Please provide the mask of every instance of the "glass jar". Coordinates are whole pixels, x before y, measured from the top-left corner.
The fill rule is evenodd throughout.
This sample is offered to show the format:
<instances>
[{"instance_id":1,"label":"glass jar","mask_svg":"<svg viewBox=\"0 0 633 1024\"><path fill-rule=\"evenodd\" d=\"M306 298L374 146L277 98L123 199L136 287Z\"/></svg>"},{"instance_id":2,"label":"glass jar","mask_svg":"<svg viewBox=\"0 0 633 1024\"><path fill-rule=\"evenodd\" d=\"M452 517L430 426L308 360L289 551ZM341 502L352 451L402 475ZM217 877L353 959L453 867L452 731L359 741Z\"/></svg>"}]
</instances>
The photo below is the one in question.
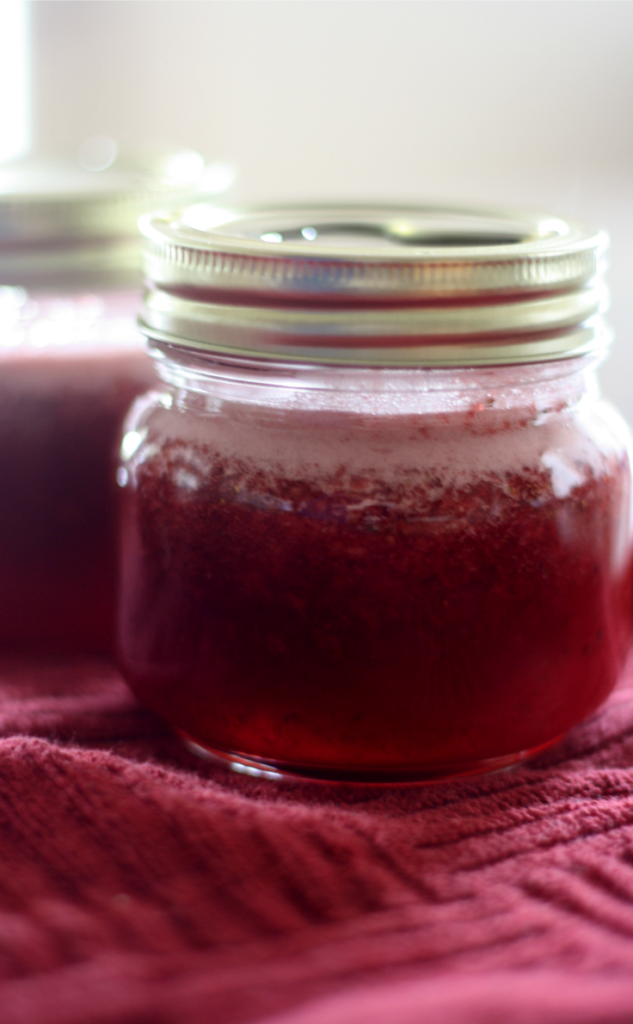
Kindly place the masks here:
<instances>
[{"instance_id":1,"label":"glass jar","mask_svg":"<svg viewBox=\"0 0 633 1024\"><path fill-rule=\"evenodd\" d=\"M112 648L116 570L116 511L114 469L121 422L133 398L155 383L155 373L135 324L141 298L140 247L136 223L139 215L162 196L181 193L187 182L170 175L173 157L150 164L119 160L97 173L65 160L32 159L5 165L0 171L0 514L0 651L106 651Z\"/></svg>"},{"instance_id":2,"label":"glass jar","mask_svg":"<svg viewBox=\"0 0 633 1024\"><path fill-rule=\"evenodd\" d=\"M557 220L464 211L351 208L278 211L237 216L207 228L200 212L148 219L144 226L149 287L142 319L163 385L136 401L125 428L118 479L123 497L119 653L122 670L136 694L199 749L246 772L372 781L432 779L511 765L550 745L600 704L615 684L630 642L632 611L631 471L628 430L615 411L599 397L595 372L608 338L599 313L605 299L600 280L605 237Z\"/></svg>"}]
</instances>

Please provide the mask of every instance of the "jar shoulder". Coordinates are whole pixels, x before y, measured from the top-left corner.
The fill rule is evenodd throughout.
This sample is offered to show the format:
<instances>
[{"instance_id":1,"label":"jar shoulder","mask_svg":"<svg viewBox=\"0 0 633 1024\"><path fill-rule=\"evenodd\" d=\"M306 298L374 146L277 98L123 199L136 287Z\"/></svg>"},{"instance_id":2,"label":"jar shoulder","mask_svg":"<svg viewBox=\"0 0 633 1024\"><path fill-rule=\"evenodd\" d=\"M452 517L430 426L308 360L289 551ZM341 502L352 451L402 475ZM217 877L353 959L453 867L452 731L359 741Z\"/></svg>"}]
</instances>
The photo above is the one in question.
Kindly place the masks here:
<instances>
[{"instance_id":1,"label":"jar shoulder","mask_svg":"<svg viewBox=\"0 0 633 1024\"><path fill-rule=\"evenodd\" d=\"M123 463L137 469L151 465L167 479L196 481L196 491L212 478L241 479L248 488L272 493L291 481L307 481L313 489L331 493L342 488L353 492L377 486L469 487L481 480L506 481L512 477L538 478L559 497L586 479L608 475L631 478L631 434L624 420L608 402L596 398L543 411L528 406L505 410L488 408L437 414L410 414L402 416L296 410L278 413L221 401L212 412L207 406L203 414L187 405L179 406L177 393L167 388L149 392L134 403L125 427L122 450Z\"/></svg>"}]
</instances>

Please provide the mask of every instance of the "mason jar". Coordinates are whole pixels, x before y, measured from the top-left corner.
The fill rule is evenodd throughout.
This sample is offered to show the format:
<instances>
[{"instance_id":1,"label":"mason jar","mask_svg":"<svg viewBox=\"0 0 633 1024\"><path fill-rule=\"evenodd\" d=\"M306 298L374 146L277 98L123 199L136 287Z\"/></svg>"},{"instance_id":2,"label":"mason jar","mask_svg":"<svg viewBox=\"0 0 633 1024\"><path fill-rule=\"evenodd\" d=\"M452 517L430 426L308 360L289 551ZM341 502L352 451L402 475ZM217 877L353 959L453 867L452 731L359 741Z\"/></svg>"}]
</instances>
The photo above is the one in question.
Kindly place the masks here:
<instances>
[{"instance_id":1,"label":"mason jar","mask_svg":"<svg viewBox=\"0 0 633 1024\"><path fill-rule=\"evenodd\" d=\"M615 685L630 643L632 563L630 437L624 422L600 396L595 373L610 337L602 319L605 235L553 217L441 208L311 207L223 214L197 206L179 213L149 217L142 223L148 288L141 320L162 385L136 400L126 423L118 478L122 500L118 648L121 667L133 691L199 751L249 773L367 781L425 780L505 767L540 752L595 709Z\"/></svg>"},{"instance_id":2,"label":"mason jar","mask_svg":"<svg viewBox=\"0 0 633 1024\"><path fill-rule=\"evenodd\" d=\"M56 652L107 651L112 649L116 563L115 461L121 422L133 398L155 383L155 373L135 324L141 297L140 247L136 225L139 214L184 189L182 154L148 162L117 158L107 168L92 171L71 160L36 158L5 165L0 171L0 514L0 651Z\"/></svg>"}]
</instances>

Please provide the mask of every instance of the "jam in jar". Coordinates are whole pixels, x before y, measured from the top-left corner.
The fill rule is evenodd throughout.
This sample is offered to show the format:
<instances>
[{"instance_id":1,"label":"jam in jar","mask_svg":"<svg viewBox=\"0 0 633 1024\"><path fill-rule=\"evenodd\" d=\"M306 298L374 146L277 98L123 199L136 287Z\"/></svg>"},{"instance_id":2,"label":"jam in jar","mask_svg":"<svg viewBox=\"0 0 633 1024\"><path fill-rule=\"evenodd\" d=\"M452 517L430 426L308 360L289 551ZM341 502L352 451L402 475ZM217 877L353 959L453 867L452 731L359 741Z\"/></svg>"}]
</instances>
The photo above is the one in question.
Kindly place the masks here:
<instances>
[{"instance_id":1,"label":"jam in jar","mask_svg":"<svg viewBox=\"0 0 633 1024\"><path fill-rule=\"evenodd\" d=\"M603 236L555 219L459 210L350 207L243 213L206 228L200 209L145 220L146 268L150 283L142 319L163 385L137 400L126 424L118 480L123 495L118 656L125 675L137 695L199 748L241 770L334 779L377 781L433 779L510 765L548 746L598 706L615 684L630 642L632 611L631 475L628 431L616 412L598 395L595 372L608 337L600 315Z\"/></svg>"},{"instance_id":2,"label":"jam in jar","mask_svg":"<svg viewBox=\"0 0 633 1024\"><path fill-rule=\"evenodd\" d=\"M182 193L183 183L169 177L170 157L150 164L113 156L111 166L92 172L73 160L34 158L5 165L0 172L0 527L0 651L103 652L112 650L116 572L116 510L115 461L122 420L134 397L155 383L155 372L135 323L141 299L140 247L136 223L139 215L162 196Z\"/></svg>"}]
</instances>

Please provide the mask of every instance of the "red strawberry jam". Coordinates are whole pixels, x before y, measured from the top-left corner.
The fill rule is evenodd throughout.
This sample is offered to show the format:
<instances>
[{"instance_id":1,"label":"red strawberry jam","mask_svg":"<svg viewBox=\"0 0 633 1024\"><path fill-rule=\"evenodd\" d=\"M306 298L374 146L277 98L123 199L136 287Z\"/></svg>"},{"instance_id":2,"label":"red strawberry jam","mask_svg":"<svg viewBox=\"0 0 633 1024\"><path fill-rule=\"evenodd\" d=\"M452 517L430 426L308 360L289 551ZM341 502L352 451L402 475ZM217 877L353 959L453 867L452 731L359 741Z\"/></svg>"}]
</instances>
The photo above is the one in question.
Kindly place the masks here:
<instances>
[{"instance_id":1,"label":"red strawberry jam","mask_svg":"<svg viewBox=\"0 0 633 1024\"><path fill-rule=\"evenodd\" d=\"M132 399L155 381L154 369L134 325L139 297L136 291L70 295L29 295L22 289L4 289L17 303L0 327L0 650L52 652L107 652L112 650L116 573L116 450L122 422Z\"/></svg>"},{"instance_id":2,"label":"red strawberry jam","mask_svg":"<svg viewBox=\"0 0 633 1024\"><path fill-rule=\"evenodd\" d=\"M139 404L130 421L121 483L124 487L120 653L123 672L140 698L195 742L220 756L306 775L367 780L429 778L510 764L551 743L600 704L615 683L631 638L630 470L625 428L608 408L587 399L584 364L579 360L539 367L467 371L425 371L446 378L446 391L421 400L374 386L370 396L270 398L263 382L232 402L219 384L208 383L186 400L178 390ZM472 394L451 390L460 374L479 374L480 388Z\"/></svg>"}]
</instances>

